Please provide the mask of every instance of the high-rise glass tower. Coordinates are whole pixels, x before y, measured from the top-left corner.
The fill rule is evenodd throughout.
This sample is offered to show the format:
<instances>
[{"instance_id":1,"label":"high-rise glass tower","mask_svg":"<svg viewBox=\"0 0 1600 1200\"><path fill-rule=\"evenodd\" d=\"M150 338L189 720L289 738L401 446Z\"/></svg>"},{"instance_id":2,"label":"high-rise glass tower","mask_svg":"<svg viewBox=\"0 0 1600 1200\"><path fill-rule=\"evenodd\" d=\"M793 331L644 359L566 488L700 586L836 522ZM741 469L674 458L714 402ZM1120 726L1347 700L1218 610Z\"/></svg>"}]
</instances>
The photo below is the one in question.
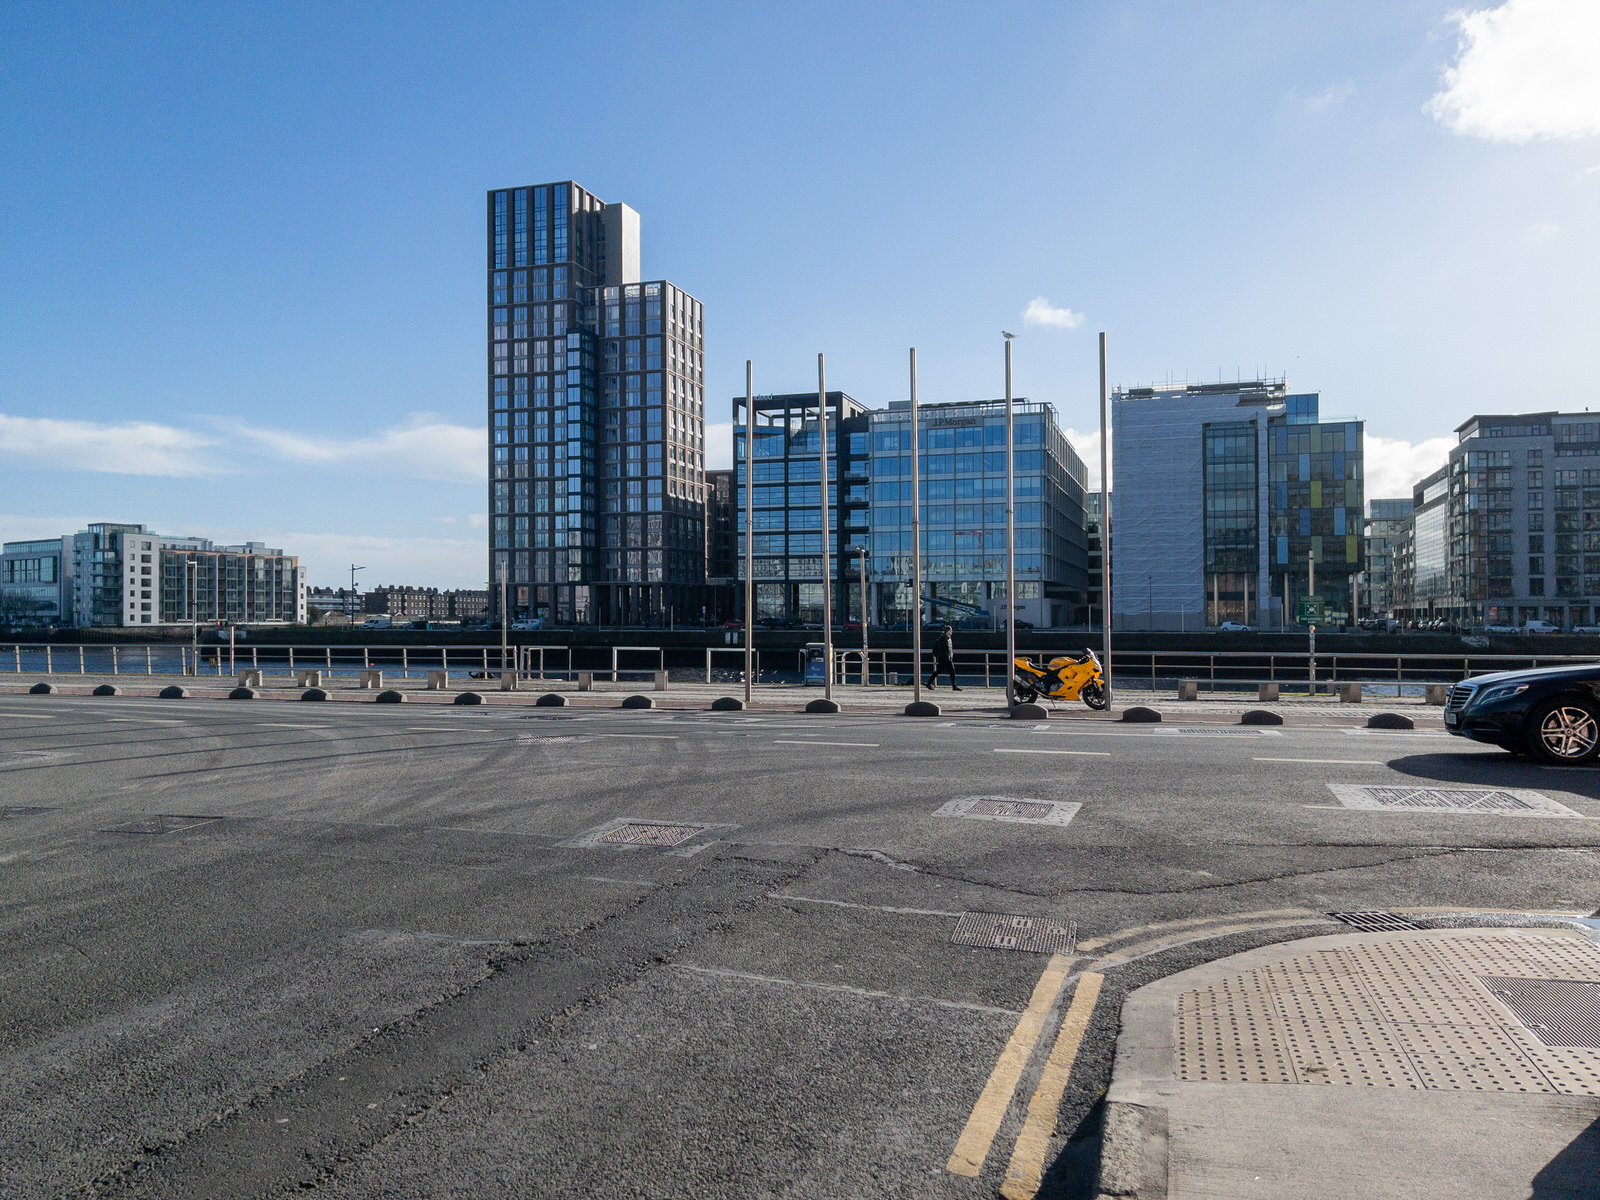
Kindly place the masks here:
<instances>
[{"instance_id":1,"label":"high-rise glass tower","mask_svg":"<svg viewBox=\"0 0 1600 1200\"><path fill-rule=\"evenodd\" d=\"M705 532L703 308L698 301L666 280L640 280L638 214L622 203L608 204L570 181L488 192L489 565L492 605L497 613L503 569L511 615L631 625L697 614L703 601Z\"/></svg>"}]
</instances>

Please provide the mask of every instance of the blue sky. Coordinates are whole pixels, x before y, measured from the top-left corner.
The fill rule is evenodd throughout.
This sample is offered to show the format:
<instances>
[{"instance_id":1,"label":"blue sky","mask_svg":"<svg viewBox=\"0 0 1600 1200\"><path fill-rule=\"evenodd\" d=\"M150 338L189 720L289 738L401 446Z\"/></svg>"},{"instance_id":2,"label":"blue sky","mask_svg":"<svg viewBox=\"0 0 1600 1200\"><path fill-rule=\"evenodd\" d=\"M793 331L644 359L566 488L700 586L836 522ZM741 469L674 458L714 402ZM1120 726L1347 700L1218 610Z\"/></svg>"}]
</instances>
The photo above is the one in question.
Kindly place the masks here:
<instances>
[{"instance_id":1,"label":"blue sky","mask_svg":"<svg viewBox=\"0 0 1600 1200\"><path fill-rule=\"evenodd\" d=\"M0 539L63 532L89 520L142 520L166 532L261 538L304 556L315 584L338 584L349 561L367 564L364 582L476 585L483 581L483 194L487 188L566 178L641 212L645 277L669 277L706 303L708 420L724 423L750 357L761 392L814 388L815 353L828 354L829 383L876 407L905 395L906 347L917 345L926 401L1000 394L1002 327L1017 332L1017 392L1052 402L1073 431L1096 427L1096 332L1107 331L1113 384L1271 372L1368 421L1370 495L1397 494L1443 457L1440 439L1473 412L1600 407L1588 354L1600 306L1600 7L1587 0L1515 0L1462 15L1460 2L919 5L89 5L10 1L0 23ZM712 465L728 456L725 423L707 436Z\"/></svg>"}]
</instances>

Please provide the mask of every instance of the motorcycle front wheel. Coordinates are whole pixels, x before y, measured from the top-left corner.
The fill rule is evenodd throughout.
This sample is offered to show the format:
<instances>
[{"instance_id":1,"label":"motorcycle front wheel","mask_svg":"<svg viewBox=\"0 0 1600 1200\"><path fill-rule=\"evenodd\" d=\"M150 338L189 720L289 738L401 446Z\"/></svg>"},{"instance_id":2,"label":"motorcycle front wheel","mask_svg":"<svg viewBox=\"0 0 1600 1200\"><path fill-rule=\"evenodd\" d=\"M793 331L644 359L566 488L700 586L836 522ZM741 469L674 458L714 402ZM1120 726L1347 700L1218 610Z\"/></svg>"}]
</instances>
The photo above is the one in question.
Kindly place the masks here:
<instances>
[{"instance_id":1,"label":"motorcycle front wheel","mask_svg":"<svg viewBox=\"0 0 1600 1200\"><path fill-rule=\"evenodd\" d=\"M1080 697L1089 708L1096 710L1103 710L1107 708L1107 702L1102 686L1097 682L1091 681L1080 690Z\"/></svg>"}]
</instances>

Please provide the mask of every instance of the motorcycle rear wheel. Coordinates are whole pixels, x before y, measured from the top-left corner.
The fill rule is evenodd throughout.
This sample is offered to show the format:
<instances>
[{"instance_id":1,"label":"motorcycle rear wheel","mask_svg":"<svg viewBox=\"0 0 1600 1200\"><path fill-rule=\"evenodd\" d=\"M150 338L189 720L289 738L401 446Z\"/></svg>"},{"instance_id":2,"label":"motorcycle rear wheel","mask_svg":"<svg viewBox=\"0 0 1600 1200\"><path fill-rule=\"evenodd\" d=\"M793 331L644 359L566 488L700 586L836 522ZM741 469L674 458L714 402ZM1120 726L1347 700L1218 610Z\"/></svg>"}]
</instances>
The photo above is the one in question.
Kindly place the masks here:
<instances>
[{"instance_id":1,"label":"motorcycle rear wheel","mask_svg":"<svg viewBox=\"0 0 1600 1200\"><path fill-rule=\"evenodd\" d=\"M1031 703L1037 700L1039 693L1037 687L1032 683L1019 676L1015 676L1013 680L1013 692L1017 703Z\"/></svg>"},{"instance_id":2,"label":"motorcycle rear wheel","mask_svg":"<svg viewBox=\"0 0 1600 1200\"><path fill-rule=\"evenodd\" d=\"M1103 689L1099 683L1092 681L1083 686L1080 692L1080 697L1089 708L1096 710L1103 710L1109 707Z\"/></svg>"}]
</instances>

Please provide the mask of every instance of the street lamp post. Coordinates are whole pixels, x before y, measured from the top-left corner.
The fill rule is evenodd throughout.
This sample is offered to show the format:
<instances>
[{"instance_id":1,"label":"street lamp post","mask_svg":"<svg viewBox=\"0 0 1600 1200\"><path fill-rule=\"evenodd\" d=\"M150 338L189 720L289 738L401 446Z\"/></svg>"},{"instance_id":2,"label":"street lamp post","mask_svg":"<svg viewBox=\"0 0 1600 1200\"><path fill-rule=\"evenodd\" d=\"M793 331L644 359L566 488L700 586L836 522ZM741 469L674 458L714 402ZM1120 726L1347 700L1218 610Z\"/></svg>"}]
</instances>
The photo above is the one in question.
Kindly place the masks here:
<instances>
[{"instance_id":1,"label":"street lamp post","mask_svg":"<svg viewBox=\"0 0 1600 1200\"><path fill-rule=\"evenodd\" d=\"M866 545L855 547L855 552L859 557L859 578L862 640L862 682L865 686L870 683L869 658L869 630L871 610L868 589L868 550Z\"/></svg>"},{"instance_id":2,"label":"street lamp post","mask_svg":"<svg viewBox=\"0 0 1600 1200\"><path fill-rule=\"evenodd\" d=\"M1109 499L1109 454L1106 377L1106 335L1102 331L1099 336L1099 380L1101 487L1101 562L1104 696L1108 710L1112 700L1112 619L1111 572L1111 515Z\"/></svg>"}]
</instances>

